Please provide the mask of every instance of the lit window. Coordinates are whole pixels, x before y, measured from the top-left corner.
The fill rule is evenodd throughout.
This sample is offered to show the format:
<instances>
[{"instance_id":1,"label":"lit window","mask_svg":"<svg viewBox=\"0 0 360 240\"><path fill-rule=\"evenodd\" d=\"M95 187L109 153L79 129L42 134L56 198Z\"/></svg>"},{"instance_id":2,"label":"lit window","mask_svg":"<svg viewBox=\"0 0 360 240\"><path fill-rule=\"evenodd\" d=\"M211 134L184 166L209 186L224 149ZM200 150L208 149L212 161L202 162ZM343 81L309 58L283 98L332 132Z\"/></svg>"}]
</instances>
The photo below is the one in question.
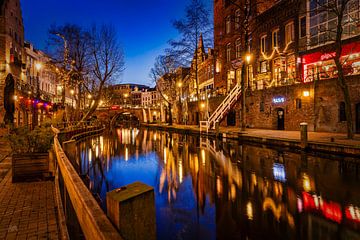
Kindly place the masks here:
<instances>
[{"instance_id":1,"label":"lit window","mask_svg":"<svg viewBox=\"0 0 360 240\"><path fill-rule=\"evenodd\" d=\"M277 48L279 44L278 45L279 37L279 29L275 30L272 32L272 46L273 48Z\"/></svg>"},{"instance_id":2,"label":"lit window","mask_svg":"<svg viewBox=\"0 0 360 240\"><path fill-rule=\"evenodd\" d=\"M226 52L226 56L227 62L230 62L231 60L231 46L230 42L227 46Z\"/></svg>"},{"instance_id":3,"label":"lit window","mask_svg":"<svg viewBox=\"0 0 360 240\"><path fill-rule=\"evenodd\" d=\"M261 37L261 43L260 41L261 48L261 52L264 53L266 52L266 35L265 35Z\"/></svg>"},{"instance_id":4,"label":"lit window","mask_svg":"<svg viewBox=\"0 0 360 240\"><path fill-rule=\"evenodd\" d=\"M288 23L285 27L285 44L289 44L290 42L294 41L294 23L292 22L290 23Z\"/></svg>"}]
</instances>

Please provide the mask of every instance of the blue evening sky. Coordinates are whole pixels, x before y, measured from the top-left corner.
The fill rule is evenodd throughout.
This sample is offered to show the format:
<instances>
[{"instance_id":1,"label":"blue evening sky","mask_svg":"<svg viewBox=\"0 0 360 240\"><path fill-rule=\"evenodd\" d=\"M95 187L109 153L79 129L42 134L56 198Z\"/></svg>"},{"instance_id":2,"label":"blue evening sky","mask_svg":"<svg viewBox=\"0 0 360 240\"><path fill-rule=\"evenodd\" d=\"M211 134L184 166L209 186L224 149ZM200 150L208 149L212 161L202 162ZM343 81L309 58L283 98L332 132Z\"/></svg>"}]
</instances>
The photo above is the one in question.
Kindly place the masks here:
<instances>
[{"instance_id":1,"label":"blue evening sky","mask_svg":"<svg viewBox=\"0 0 360 240\"><path fill-rule=\"evenodd\" d=\"M66 23L74 23L85 26L90 26L94 23L111 23L116 27L119 37L125 52L126 64L126 69L121 80L123 82L139 83L153 85L148 76L150 69L153 65L155 57L160 54L166 46L169 39L177 36L178 32L172 28L171 21L182 17L185 7L191 0L80 0L21 0L23 16L25 28L25 39L33 43L36 48L43 49L46 47L48 29L53 24L60 25Z\"/></svg>"}]
</instances>

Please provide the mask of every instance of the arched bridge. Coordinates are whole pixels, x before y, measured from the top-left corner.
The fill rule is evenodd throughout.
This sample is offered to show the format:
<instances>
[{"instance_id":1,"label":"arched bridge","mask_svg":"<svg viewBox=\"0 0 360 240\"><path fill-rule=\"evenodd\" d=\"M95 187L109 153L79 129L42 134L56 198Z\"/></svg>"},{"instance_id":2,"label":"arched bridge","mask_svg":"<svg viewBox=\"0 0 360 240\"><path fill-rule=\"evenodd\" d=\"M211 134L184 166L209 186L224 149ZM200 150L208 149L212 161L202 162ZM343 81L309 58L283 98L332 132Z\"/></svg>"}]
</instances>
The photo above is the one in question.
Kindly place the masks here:
<instances>
[{"instance_id":1,"label":"arched bridge","mask_svg":"<svg viewBox=\"0 0 360 240\"><path fill-rule=\"evenodd\" d=\"M160 107L129 107L113 106L109 108L98 108L95 113L94 115L96 116L98 120L111 123L115 121L122 115L131 115L136 117L140 122L145 123L160 121L165 118L164 117L162 111Z\"/></svg>"}]
</instances>

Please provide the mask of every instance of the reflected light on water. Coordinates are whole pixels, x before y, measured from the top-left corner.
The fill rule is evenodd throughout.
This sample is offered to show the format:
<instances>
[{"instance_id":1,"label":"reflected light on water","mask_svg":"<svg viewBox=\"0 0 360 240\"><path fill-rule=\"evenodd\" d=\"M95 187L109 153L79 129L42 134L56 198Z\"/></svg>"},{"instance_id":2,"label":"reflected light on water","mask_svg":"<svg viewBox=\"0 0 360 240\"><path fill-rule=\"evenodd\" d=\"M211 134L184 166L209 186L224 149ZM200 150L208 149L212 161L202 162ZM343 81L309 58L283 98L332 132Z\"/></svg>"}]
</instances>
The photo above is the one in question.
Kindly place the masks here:
<instances>
[{"instance_id":1,"label":"reflected light on water","mask_svg":"<svg viewBox=\"0 0 360 240\"><path fill-rule=\"evenodd\" d=\"M167 162L167 149L165 146L163 152L164 161L165 165Z\"/></svg>"},{"instance_id":2,"label":"reflected light on water","mask_svg":"<svg viewBox=\"0 0 360 240\"><path fill-rule=\"evenodd\" d=\"M249 201L246 206L246 213L249 220L253 220L253 207L251 202Z\"/></svg>"},{"instance_id":3,"label":"reflected light on water","mask_svg":"<svg viewBox=\"0 0 360 240\"><path fill-rule=\"evenodd\" d=\"M90 164L92 161L92 152L91 148L89 148L88 153L88 158Z\"/></svg>"},{"instance_id":4,"label":"reflected light on water","mask_svg":"<svg viewBox=\"0 0 360 240\"><path fill-rule=\"evenodd\" d=\"M202 162L203 166L205 166L206 160L206 154L204 149L202 149L201 152Z\"/></svg>"},{"instance_id":5,"label":"reflected light on water","mask_svg":"<svg viewBox=\"0 0 360 240\"><path fill-rule=\"evenodd\" d=\"M303 187L304 191L309 192L311 191L311 185L309 177L306 173L303 173L302 178L303 183Z\"/></svg>"},{"instance_id":6,"label":"reflected light on water","mask_svg":"<svg viewBox=\"0 0 360 240\"><path fill-rule=\"evenodd\" d=\"M129 152L128 147L125 147L125 161L128 161L129 159Z\"/></svg>"},{"instance_id":7,"label":"reflected light on water","mask_svg":"<svg viewBox=\"0 0 360 240\"><path fill-rule=\"evenodd\" d=\"M183 168L182 161L180 158L179 161L178 165L180 166L178 166L179 172L179 182L182 183L183 179Z\"/></svg>"}]
</instances>

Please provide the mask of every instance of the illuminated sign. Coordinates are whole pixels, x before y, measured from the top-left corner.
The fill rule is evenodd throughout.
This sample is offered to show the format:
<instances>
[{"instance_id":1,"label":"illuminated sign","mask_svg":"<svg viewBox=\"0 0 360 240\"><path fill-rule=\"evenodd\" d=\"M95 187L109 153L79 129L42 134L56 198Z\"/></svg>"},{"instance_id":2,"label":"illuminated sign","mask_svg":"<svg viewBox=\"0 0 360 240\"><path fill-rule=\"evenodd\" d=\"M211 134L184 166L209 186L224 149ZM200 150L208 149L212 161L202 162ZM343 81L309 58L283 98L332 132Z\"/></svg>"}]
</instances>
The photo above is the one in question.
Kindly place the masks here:
<instances>
[{"instance_id":1,"label":"illuminated sign","mask_svg":"<svg viewBox=\"0 0 360 240\"><path fill-rule=\"evenodd\" d=\"M336 55L336 53L334 52L330 53L326 53L320 56L322 57L320 57L321 61L322 61L330 59L333 59Z\"/></svg>"},{"instance_id":2,"label":"illuminated sign","mask_svg":"<svg viewBox=\"0 0 360 240\"><path fill-rule=\"evenodd\" d=\"M285 101L285 97L275 97L274 99L273 97L273 101L272 99L273 103L277 104L280 103L284 103Z\"/></svg>"}]
</instances>

